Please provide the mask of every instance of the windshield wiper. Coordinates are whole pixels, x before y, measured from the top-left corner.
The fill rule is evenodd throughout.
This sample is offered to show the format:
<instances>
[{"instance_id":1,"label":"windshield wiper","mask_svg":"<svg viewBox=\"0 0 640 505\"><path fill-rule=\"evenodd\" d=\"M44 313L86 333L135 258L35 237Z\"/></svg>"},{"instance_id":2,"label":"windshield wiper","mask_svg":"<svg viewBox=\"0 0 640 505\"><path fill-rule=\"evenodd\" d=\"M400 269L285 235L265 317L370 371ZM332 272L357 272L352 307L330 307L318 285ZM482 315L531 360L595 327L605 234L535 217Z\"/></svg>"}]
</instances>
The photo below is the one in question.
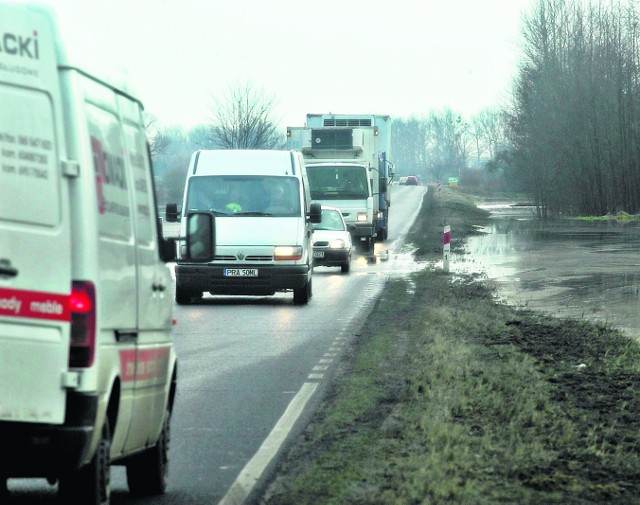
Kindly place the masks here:
<instances>
[{"instance_id":1,"label":"windshield wiper","mask_svg":"<svg viewBox=\"0 0 640 505\"><path fill-rule=\"evenodd\" d=\"M246 212L238 212L233 214L233 215L238 216L273 216L273 214L271 213L255 211L248 211Z\"/></svg>"}]
</instances>

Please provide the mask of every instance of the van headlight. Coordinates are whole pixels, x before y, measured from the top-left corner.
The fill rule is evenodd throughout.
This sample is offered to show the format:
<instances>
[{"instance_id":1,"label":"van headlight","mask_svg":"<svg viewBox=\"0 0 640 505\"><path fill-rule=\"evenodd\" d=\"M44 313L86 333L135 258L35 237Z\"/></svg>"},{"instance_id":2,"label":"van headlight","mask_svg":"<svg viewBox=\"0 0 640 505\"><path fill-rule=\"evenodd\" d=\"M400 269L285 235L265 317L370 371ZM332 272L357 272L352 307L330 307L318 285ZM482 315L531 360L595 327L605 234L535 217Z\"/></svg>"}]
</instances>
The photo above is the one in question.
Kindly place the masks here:
<instances>
[{"instance_id":1,"label":"van headlight","mask_svg":"<svg viewBox=\"0 0 640 505\"><path fill-rule=\"evenodd\" d=\"M274 249L274 258L276 261L289 260L298 260L302 259L302 246L276 246Z\"/></svg>"},{"instance_id":2,"label":"van headlight","mask_svg":"<svg viewBox=\"0 0 640 505\"><path fill-rule=\"evenodd\" d=\"M345 241L341 239L335 239L331 241L330 246L331 249L344 249L345 247Z\"/></svg>"},{"instance_id":3,"label":"van headlight","mask_svg":"<svg viewBox=\"0 0 640 505\"><path fill-rule=\"evenodd\" d=\"M357 215L357 219L356 217L357 222L366 222L367 220L367 214L364 212L358 212Z\"/></svg>"}]
</instances>

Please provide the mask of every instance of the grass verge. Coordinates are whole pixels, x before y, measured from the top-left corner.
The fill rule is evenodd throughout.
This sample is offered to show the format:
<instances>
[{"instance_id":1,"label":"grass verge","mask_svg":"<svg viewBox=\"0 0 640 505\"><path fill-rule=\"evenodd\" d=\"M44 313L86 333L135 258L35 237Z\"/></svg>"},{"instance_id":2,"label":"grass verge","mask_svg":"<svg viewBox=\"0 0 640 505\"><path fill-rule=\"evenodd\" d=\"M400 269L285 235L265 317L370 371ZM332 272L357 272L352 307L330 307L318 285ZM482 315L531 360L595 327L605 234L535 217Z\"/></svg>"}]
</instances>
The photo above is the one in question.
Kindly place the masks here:
<instances>
[{"instance_id":1,"label":"grass verge","mask_svg":"<svg viewBox=\"0 0 640 505\"><path fill-rule=\"evenodd\" d=\"M279 464L278 474L259 503L266 505L345 504L531 504L640 503L640 467L638 433L640 426L640 347L618 331L582 321L556 319L496 303L490 289L475 277L447 275L435 269L428 269L403 280L391 280L365 328L355 339L327 396L311 423ZM488 217L460 192L449 189L428 194L409 240L416 246L419 257L433 260L441 256L442 225L450 224L453 231L453 250Z\"/></svg>"}]
</instances>

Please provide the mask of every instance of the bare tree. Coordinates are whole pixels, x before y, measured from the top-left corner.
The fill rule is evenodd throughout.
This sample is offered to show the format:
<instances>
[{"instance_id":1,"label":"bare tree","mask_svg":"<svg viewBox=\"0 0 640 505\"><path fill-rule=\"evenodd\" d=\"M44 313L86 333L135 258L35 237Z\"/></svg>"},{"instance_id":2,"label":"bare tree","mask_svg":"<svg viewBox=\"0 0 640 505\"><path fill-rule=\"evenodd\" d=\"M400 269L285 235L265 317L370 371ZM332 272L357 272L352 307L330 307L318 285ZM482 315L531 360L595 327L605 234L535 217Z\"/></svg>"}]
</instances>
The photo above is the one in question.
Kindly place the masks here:
<instances>
[{"instance_id":1,"label":"bare tree","mask_svg":"<svg viewBox=\"0 0 640 505\"><path fill-rule=\"evenodd\" d=\"M212 128L213 140L218 147L225 149L273 149L284 145L283 134L279 133L279 127L272 118L273 110L275 105L273 97L266 94L264 90L255 87L249 82L232 85L229 89L229 93L220 99L216 99L215 103L214 120Z\"/></svg>"},{"instance_id":2,"label":"bare tree","mask_svg":"<svg viewBox=\"0 0 640 505\"><path fill-rule=\"evenodd\" d=\"M143 114L146 132L152 157L153 157L163 152L171 142L171 138L167 136L165 131L157 129L155 117L145 112Z\"/></svg>"}]
</instances>

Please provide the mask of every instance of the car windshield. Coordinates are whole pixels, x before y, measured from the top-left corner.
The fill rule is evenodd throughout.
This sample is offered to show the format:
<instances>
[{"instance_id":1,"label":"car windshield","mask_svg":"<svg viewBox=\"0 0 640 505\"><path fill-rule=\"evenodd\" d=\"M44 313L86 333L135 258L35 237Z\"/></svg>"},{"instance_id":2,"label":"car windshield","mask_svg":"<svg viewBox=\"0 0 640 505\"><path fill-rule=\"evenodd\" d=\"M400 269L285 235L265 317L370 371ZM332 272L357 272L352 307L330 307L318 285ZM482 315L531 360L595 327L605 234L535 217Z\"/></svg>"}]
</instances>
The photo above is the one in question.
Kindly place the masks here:
<instances>
[{"instance_id":1,"label":"car windshield","mask_svg":"<svg viewBox=\"0 0 640 505\"><path fill-rule=\"evenodd\" d=\"M322 218L320 223L315 223L313 226L314 230L323 230L340 231L344 231L345 227L344 222L341 216L339 211L335 210L327 209L322 209Z\"/></svg>"},{"instance_id":2,"label":"car windshield","mask_svg":"<svg viewBox=\"0 0 640 505\"><path fill-rule=\"evenodd\" d=\"M245 217L289 217L301 215L300 192L300 187L298 179L294 177L272 176L199 176L190 178L185 212L195 210L204 210L213 212L216 216Z\"/></svg>"},{"instance_id":3,"label":"car windshield","mask_svg":"<svg viewBox=\"0 0 640 505\"><path fill-rule=\"evenodd\" d=\"M319 200L342 200L365 199L370 195L369 182L367 172L365 166L341 165L315 166L309 165L307 169L310 190L312 199Z\"/></svg>"}]
</instances>

